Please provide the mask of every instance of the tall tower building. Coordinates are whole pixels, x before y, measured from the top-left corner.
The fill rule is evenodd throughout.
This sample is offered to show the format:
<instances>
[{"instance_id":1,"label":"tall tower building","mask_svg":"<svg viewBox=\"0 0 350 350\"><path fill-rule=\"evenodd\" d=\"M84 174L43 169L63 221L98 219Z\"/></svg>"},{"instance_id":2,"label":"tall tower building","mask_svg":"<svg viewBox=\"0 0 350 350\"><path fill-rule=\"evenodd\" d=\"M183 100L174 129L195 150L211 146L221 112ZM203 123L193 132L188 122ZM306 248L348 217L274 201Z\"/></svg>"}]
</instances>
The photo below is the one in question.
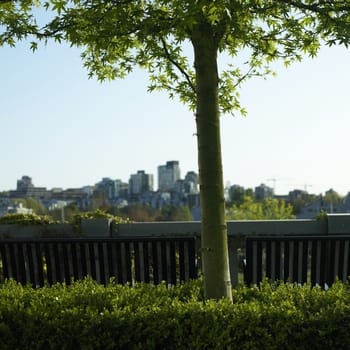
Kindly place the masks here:
<instances>
[{"instance_id":1,"label":"tall tower building","mask_svg":"<svg viewBox=\"0 0 350 350\"><path fill-rule=\"evenodd\" d=\"M272 189L264 184L260 184L262 185L255 187L255 198L259 200L262 200L269 197L273 197L274 195L273 187Z\"/></svg>"},{"instance_id":2,"label":"tall tower building","mask_svg":"<svg viewBox=\"0 0 350 350\"><path fill-rule=\"evenodd\" d=\"M179 162L177 161L167 161L166 165L162 165L158 166L158 189L161 191L166 191L171 190L174 186L177 180L180 180L180 171Z\"/></svg>"},{"instance_id":3,"label":"tall tower building","mask_svg":"<svg viewBox=\"0 0 350 350\"><path fill-rule=\"evenodd\" d=\"M136 172L138 173L137 174L133 174L130 176L129 183L129 194L132 195L137 195L141 194L145 192L153 191L153 175L151 174L146 174L144 170L140 170Z\"/></svg>"}]
</instances>

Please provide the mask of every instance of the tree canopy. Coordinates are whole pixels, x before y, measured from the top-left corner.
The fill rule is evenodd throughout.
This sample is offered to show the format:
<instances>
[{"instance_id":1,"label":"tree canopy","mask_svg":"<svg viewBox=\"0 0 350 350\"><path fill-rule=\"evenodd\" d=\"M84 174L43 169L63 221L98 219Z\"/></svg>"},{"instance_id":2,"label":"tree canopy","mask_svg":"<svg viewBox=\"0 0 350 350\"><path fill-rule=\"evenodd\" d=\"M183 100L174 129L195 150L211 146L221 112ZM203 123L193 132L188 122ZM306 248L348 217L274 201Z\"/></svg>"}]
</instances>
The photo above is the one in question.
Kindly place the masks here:
<instances>
[{"instance_id":1,"label":"tree canopy","mask_svg":"<svg viewBox=\"0 0 350 350\"><path fill-rule=\"evenodd\" d=\"M219 104L221 112L232 112L237 109L245 113L240 104L238 87L247 79L253 76L261 76L270 73L269 63L277 59L282 59L286 65L302 59L305 54L315 57L322 43L331 46L335 44L349 45L350 5L349 1L284 0L280 1L264 0L233 1L229 0L204 1L162 0L58 0L43 1L23 0L21 1L3 1L0 10L0 24L3 29L0 35L0 44L15 45L16 40L29 39L33 50L37 49L38 41L45 41L51 38L59 42L66 40L74 46L81 47L84 66L88 69L90 77L95 76L100 80L123 78L137 67L148 70L150 77L149 90L167 90L171 98L177 96L192 109L196 109L196 78L191 55L185 48L197 41L204 31L208 30L219 53L225 52L233 59L238 59L244 50L245 64L237 66L234 60L219 75ZM35 6L45 8L50 14L48 22L41 26L35 15Z\"/></svg>"},{"instance_id":2,"label":"tree canopy","mask_svg":"<svg viewBox=\"0 0 350 350\"><path fill-rule=\"evenodd\" d=\"M245 196L243 202L239 204L233 204L233 206L227 210L227 220L276 220L295 219L295 216L293 214L293 209L292 205L284 203L285 201L272 198L266 198L261 201L254 201L252 197Z\"/></svg>"},{"instance_id":3,"label":"tree canopy","mask_svg":"<svg viewBox=\"0 0 350 350\"><path fill-rule=\"evenodd\" d=\"M219 115L237 110L246 113L239 100L239 87L247 79L254 76L264 76L270 73L270 63L281 58L287 66L292 62L301 60L304 55L315 56L321 44L330 45L339 44L350 45L350 0L279 0L57 0L35 1L4 1L0 8L0 46L6 44L14 46L17 40L30 39L33 51L37 48L38 42L52 39L60 42L64 40L82 49L83 64L88 69L90 77L95 76L100 80L123 78L137 66L148 71L150 80L149 91L166 90L170 97L178 96L180 100L195 112L197 135L202 223L202 257L206 298L232 297L230 283L227 247L227 235L222 165ZM218 68L218 57L222 54L228 55L230 62L226 67ZM46 17L40 16L34 6L48 10ZM239 64L240 60L246 64Z\"/></svg>"}]
</instances>

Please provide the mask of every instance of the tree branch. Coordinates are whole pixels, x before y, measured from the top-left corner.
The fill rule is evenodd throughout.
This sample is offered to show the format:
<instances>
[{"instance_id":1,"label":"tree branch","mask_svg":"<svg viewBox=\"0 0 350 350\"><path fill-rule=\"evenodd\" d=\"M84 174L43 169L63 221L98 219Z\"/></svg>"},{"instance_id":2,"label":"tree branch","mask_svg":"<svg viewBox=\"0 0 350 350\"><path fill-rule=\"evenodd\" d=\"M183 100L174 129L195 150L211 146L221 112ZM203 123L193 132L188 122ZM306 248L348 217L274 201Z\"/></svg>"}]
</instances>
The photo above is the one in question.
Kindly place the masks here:
<instances>
[{"instance_id":1,"label":"tree branch","mask_svg":"<svg viewBox=\"0 0 350 350\"><path fill-rule=\"evenodd\" d=\"M196 89L188 73L182 68L180 64L173 59L169 51L166 43L164 39L163 38L159 39L161 40L164 51L167 58L181 73L185 78L191 88L194 93L196 93Z\"/></svg>"}]
</instances>

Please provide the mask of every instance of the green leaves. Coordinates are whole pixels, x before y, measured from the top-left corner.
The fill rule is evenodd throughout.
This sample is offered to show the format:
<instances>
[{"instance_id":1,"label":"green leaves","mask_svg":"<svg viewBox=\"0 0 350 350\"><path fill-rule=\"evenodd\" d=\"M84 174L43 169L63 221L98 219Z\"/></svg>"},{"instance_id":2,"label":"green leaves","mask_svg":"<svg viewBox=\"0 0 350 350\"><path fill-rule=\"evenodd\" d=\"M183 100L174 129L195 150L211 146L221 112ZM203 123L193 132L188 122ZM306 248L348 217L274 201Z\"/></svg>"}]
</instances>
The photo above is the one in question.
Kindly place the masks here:
<instances>
[{"instance_id":1,"label":"green leaves","mask_svg":"<svg viewBox=\"0 0 350 350\"><path fill-rule=\"evenodd\" d=\"M154 286L147 284L137 284L133 287L111 284L106 287L97 284L89 278L69 285L60 284L35 290L28 286L24 287L11 280L4 283L0 291L0 335L4 349L155 349L260 349L264 350L279 349L348 349L350 345L349 337L350 325L350 289L348 284L336 283L327 291L305 285L301 286L282 283L270 285L266 280L258 288L241 286L233 290L233 304L224 299L217 302L212 300L203 302L202 281L194 281L168 289L165 284Z\"/></svg>"},{"instance_id":2,"label":"green leaves","mask_svg":"<svg viewBox=\"0 0 350 350\"><path fill-rule=\"evenodd\" d=\"M122 1L82 0L57 0L35 1L26 0L19 2L6 2L0 5L0 45L15 46L17 40L22 40L30 36L37 40L31 40L30 49L36 51L39 41L51 38L57 41L68 40L72 45L84 48L82 58L91 78L95 75L99 80L123 78L137 66L148 71L150 78L149 91L166 90L171 98L177 97L191 109L195 108L196 95L195 90L195 80L192 57L188 43L194 31L205 22L210 25L220 52L227 52L233 59L243 54L249 57L247 70L240 66L223 68L219 83L219 104L221 113L231 113L236 110L245 113L239 101L239 88L248 78L256 76L266 76L270 74L269 63L280 58L287 66L302 59L305 54L315 58L322 41L328 45L343 44L347 46L350 42L350 1L329 1L316 4L314 1L291 1L287 3L274 1L246 1L220 0L211 1L149 0ZM41 30L37 26L33 10L35 6L41 6L49 12L51 18Z\"/></svg>"},{"instance_id":3,"label":"green leaves","mask_svg":"<svg viewBox=\"0 0 350 350\"><path fill-rule=\"evenodd\" d=\"M267 198L262 201L255 201L250 197L245 196L243 203L239 204L235 204L230 208L228 208L226 216L228 220L273 220L294 219L295 217L293 214L293 208L290 204L286 204L284 201L280 201L276 199L271 198Z\"/></svg>"},{"instance_id":4,"label":"green leaves","mask_svg":"<svg viewBox=\"0 0 350 350\"><path fill-rule=\"evenodd\" d=\"M31 7L29 2L25 1L19 5L12 1L8 1L0 4L0 46L5 45L5 44L11 47L15 47L16 40L20 40L26 37L26 33L28 28L32 25L32 19L29 13Z\"/></svg>"},{"instance_id":5,"label":"green leaves","mask_svg":"<svg viewBox=\"0 0 350 350\"><path fill-rule=\"evenodd\" d=\"M47 215L27 214L7 214L1 217L0 218L0 224L9 224L30 225L45 225L49 224L56 223L51 217Z\"/></svg>"},{"instance_id":6,"label":"green leaves","mask_svg":"<svg viewBox=\"0 0 350 350\"><path fill-rule=\"evenodd\" d=\"M66 6L66 1L62 0L51 0L52 6L52 10L57 12L58 16L59 15L65 10Z\"/></svg>"}]
</instances>

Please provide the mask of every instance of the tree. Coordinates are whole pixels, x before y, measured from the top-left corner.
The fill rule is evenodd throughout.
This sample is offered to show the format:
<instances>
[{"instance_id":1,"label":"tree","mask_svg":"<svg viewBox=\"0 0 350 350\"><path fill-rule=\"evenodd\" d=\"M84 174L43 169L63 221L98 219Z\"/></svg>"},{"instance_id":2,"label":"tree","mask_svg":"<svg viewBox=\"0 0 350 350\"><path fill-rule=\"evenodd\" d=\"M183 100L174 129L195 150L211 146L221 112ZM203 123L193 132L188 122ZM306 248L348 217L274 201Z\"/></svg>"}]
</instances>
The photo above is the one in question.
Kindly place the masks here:
<instances>
[{"instance_id":1,"label":"tree","mask_svg":"<svg viewBox=\"0 0 350 350\"><path fill-rule=\"evenodd\" d=\"M154 221L155 214L155 210L153 209L149 206L147 205L135 204L133 205L124 207L121 210L125 217L129 218L134 221L139 222L149 222Z\"/></svg>"},{"instance_id":2,"label":"tree","mask_svg":"<svg viewBox=\"0 0 350 350\"><path fill-rule=\"evenodd\" d=\"M332 189L331 189L327 191L326 192L323 199L324 199L324 201L329 203L332 205L338 206L340 204L344 201L344 198L338 193Z\"/></svg>"},{"instance_id":3,"label":"tree","mask_svg":"<svg viewBox=\"0 0 350 350\"><path fill-rule=\"evenodd\" d=\"M50 212L50 216L54 219L52 220L61 221L62 219L62 210L64 215L64 219L66 222L73 223L75 215L80 214L80 210L77 205L76 203L71 203L62 208L58 208L51 211Z\"/></svg>"},{"instance_id":4,"label":"tree","mask_svg":"<svg viewBox=\"0 0 350 350\"><path fill-rule=\"evenodd\" d=\"M4 31L0 34L0 43L14 44L16 40L28 38L30 34L34 35L31 46L34 51L37 46L37 40L52 38L58 41L65 40L83 49L82 57L91 77L96 75L99 80L123 78L137 66L149 71L150 77L149 90L167 90L171 98L177 96L195 112L197 130L199 174L202 218L202 252L205 292L207 298L231 297L227 248L227 232L225 220L225 204L221 155L219 114L238 110L245 113L239 102L238 87L247 79L253 76L261 76L270 73L269 64L276 59L282 59L288 66L291 62L301 60L304 54L316 55L322 41L328 45L349 43L350 0L330 0L326 1L304 0L155 0L58 0L36 1L48 10L56 12L40 30L37 25L30 0L18 2L7 2L1 7L0 24ZM235 59L242 51L247 58L246 71L232 65L218 73L218 55L224 52ZM184 48L189 46L193 48L194 68Z\"/></svg>"},{"instance_id":5,"label":"tree","mask_svg":"<svg viewBox=\"0 0 350 350\"><path fill-rule=\"evenodd\" d=\"M47 213L47 211L44 205L38 200L32 197L29 197L25 198L16 198L14 201L18 203L21 203L25 208L32 209L35 214L43 215Z\"/></svg>"},{"instance_id":6,"label":"tree","mask_svg":"<svg viewBox=\"0 0 350 350\"><path fill-rule=\"evenodd\" d=\"M188 206L182 206L166 205L159 210L159 214L155 217L155 221L192 221L192 216L191 214Z\"/></svg>"},{"instance_id":7,"label":"tree","mask_svg":"<svg viewBox=\"0 0 350 350\"><path fill-rule=\"evenodd\" d=\"M242 204L234 205L227 210L227 220L276 220L295 219L295 216L293 214L293 208L291 204L286 204L285 201L272 198L266 198L261 201L254 201L252 197L248 197L246 196Z\"/></svg>"},{"instance_id":8,"label":"tree","mask_svg":"<svg viewBox=\"0 0 350 350\"><path fill-rule=\"evenodd\" d=\"M243 187L238 185L234 185L229 188L229 198L227 204L228 205L236 204L240 204L243 203L244 198L245 194L245 191Z\"/></svg>"}]
</instances>

